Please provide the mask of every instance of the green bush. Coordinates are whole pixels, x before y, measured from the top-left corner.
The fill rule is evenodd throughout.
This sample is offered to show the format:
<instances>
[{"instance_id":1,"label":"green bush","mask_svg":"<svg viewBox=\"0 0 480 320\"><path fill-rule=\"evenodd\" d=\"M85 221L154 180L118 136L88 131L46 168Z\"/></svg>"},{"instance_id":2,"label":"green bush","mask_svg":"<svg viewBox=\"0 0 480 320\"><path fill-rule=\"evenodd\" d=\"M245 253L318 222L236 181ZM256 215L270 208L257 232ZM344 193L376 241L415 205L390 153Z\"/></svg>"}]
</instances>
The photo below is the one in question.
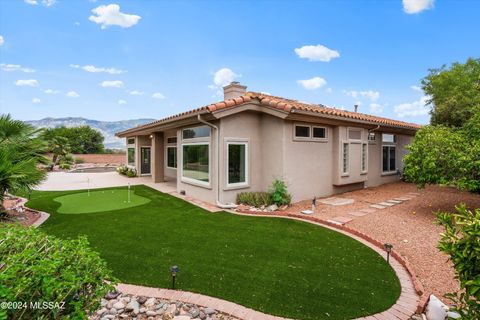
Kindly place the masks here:
<instances>
[{"instance_id":1,"label":"green bush","mask_svg":"<svg viewBox=\"0 0 480 320\"><path fill-rule=\"evenodd\" d=\"M130 168L129 167L126 173L127 176L130 177L136 177L137 175L136 169Z\"/></svg>"},{"instance_id":2,"label":"green bush","mask_svg":"<svg viewBox=\"0 0 480 320\"><path fill-rule=\"evenodd\" d=\"M61 163L59 166L60 169L65 170L69 170L71 167L71 165L67 163Z\"/></svg>"},{"instance_id":3,"label":"green bush","mask_svg":"<svg viewBox=\"0 0 480 320\"><path fill-rule=\"evenodd\" d=\"M288 192L286 184L283 180L277 179L275 179L272 183L269 193L270 193L274 203L278 205L279 206L285 205L289 205L291 202L291 196Z\"/></svg>"},{"instance_id":4,"label":"green bush","mask_svg":"<svg viewBox=\"0 0 480 320\"><path fill-rule=\"evenodd\" d=\"M106 264L95 251L91 250L85 237L72 240L62 240L44 233L34 228L25 228L17 225L0 224L0 301L28 303L33 302L44 303L51 302L54 306L62 308L50 308L0 309L0 318L19 319L82 319L87 318L87 314L96 310L102 297L108 292L113 290L113 286L116 282Z\"/></svg>"},{"instance_id":5,"label":"green bush","mask_svg":"<svg viewBox=\"0 0 480 320\"><path fill-rule=\"evenodd\" d=\"M67 155L63 155L59 156L59 164L74 164L75 162L74 158L73 158L72 154L65 154Z\"/></svg>"},{"instance_id":6,"label":"green bush","mask_svg":"<svg viewBox=\"0 0 480 320\"><path fill-rule=\"evenodd\" d=\"M122 175L126 175L128 177L136 177L137 175L136 169L134 168L130 168L124 165L122 166L120 166L116 169L118 173Z\"/></svg>"},{"instance_id":7,"label":"green bush","mask_svg":"<svg viewBox=\"0 0 480 320\"><path fill-rule=\"evenodd\" d=\"M449 255L455 269L456 277L459 281L461 291L445 295L451 299L455 307L454 309L466 320L480 319L480 223L480 209L477 209L473 212L468 210L464 204L457 206L457 213L438 213L436 223L445 227L445 231L441 236L438 247L441 251Z\"/></svg>"},{"instance_id":8,"label":"green bush","mask_svg":"<svg viewBox=\"0 0 480 320\"><path fill-rule=\"evenodd\" d=\"M85 162L85 160L81 158L74 158L75 164L81 164Z\"/></svg>"},{"instance_id":9,"label":"green bush","mask_svg":"<svg viewBox=\"0 0 480 320\"><path fill-rule=\"evenodd\" d=\"M262 206L267 206L273 204L273 201L270 193L264 192L243 192L237 194L236 201L238 204L242 204L256 207L258 208Z\"/></svg>"}]
</instances>

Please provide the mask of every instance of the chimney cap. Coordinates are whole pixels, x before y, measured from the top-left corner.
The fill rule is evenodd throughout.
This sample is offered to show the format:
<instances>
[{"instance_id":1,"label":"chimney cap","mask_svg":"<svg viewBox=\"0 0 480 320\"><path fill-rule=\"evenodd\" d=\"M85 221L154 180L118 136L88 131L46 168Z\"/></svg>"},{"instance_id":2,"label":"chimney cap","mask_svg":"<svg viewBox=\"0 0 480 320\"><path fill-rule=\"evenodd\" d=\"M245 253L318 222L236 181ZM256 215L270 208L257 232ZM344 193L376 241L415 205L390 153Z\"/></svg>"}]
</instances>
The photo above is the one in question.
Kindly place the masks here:
<instances>
[{"instance_id":1,"label":"chimney cap","mask_svg":"<svg viewBox=\"0 0 480 320\"><path fill-rule=\"evenodd\" d=\"M232 81L231 83L223 87L224 95L224 99L226 100L236 98L241 96L245 94L246 92L247 86L242 85L238 82L236 81Z\"/></svg>"}]
</instances>

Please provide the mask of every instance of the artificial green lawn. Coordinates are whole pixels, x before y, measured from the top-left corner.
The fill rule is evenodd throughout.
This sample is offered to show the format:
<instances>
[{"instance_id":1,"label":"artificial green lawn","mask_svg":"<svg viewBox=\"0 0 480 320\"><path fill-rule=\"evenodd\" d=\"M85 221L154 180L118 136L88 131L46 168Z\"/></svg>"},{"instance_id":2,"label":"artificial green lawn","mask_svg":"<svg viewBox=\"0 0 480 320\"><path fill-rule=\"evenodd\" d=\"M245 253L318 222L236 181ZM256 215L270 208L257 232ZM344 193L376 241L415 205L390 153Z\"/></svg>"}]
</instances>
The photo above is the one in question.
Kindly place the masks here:
<instances>
[{"instance_id":1,"label":"artificial green lawn","mask_svg":"<svg viewBox=\"0 0 480 320\"><path fill-rule=\"evenodd\" d=\"M57 210L58 213L72 214L101 212L106 211L111 211L139 206L150 202L150 199L136 195L133 189L128 197L128 191L125 187L121 189L99 190L63 195L53 199L55 201L60 203L61 205Z\"/></svg>"},{"instance_id":2,"label":"artificial green lawn","mask_svg":"<svg viewBox=\"0 0 480 320\"><path fill-rule=\"evenodd\" d=\"M152 200L144 205L113 211L98 212L94 214L61 214L57 212L60 206L54 199L60 196L81 193L85 191L46 192L37 191L32 193L28 206L51 213L50 217L41 227L45 232L64 238L76 237L81 234L87 235L93 247L100 252L121 282L158 287L171 287L169 267L176 264L181 268L176 282L179 289L201 293L235 302L266 313L298 319L347 319L368 315L388 309L400 295L400 284L393 270L376 252L349 237L322 227L294 220L240 216L227 213L211 213L179 199L144 186L134 186L135 194ZM108 191L120 189L102 189Z\"/></svg>"}]
</instances>

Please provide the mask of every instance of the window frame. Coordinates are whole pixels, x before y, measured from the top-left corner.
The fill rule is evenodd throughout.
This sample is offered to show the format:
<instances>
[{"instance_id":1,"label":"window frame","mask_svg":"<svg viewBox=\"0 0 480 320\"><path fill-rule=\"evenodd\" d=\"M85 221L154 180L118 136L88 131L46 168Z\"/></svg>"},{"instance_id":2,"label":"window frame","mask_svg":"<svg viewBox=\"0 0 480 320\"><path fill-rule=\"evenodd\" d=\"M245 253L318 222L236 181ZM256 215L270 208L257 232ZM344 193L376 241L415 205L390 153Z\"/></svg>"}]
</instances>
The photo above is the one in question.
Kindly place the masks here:
<instances>
[{"instance_id":1,"label":"window frame","mask_svg":"<svg viewBox=\"0 0 480 320\"><path fill-rule=\"evenodd\" d=\"M347 140L352 141L357 143L363 140L363 130L361 128L353 127L348 127L347 130ZM358 132L360 135L361 136L357 139L350 138L350 132Z\"/></svg>"},{"instance_id":2,"label":"window frame","mask_svg":"<svg viewBox=\"0 0 480 320\"><path fill-rule=\"evenodd\" d=\"M361 147L361 174L365 174L368 173L368 143L364 142L362 142ZM383 169L383 165L382 163L382 167Z\"/></svg>"},{"instance_id":3,"label":"window frame","mask_svg":"<svg viewBox=\"0 0 480 320\"><path fill-rule=\"evenodd\" d=\"M348 141L342 141L341 146L341 175L342 177L347 176L349 176L350 172L350 142ZM345 156L345 145L347 145L347 149L346 158Z\"/></svg>"},{"instance_id":4,"label":"window frame","mask_svg":"<svg viewBox=\"0 0 480 320\"><path fill-rule=\"evenodd\" d=\"M128 167L135 167L136 163L136 148L135 146L129 145L128 147L127 145L126 159L127 157L126 162ZM129 149L132 149L133 151L133 162L130 162L129 159Z\"/></svg>"},{"instance_id":5,"label":"window frame","mask_svg":"<svg viewBox=\"0 0 480 320\"><path fill-rule=\"evenodd\" d=\"M186 142L181 144L181 164L180 173L181 181L190 184L202 187L211 188L212 178L212 150L210 141L200 141L196 142ZM208 164L208 182L203 181L196 179L184 176L184 146L188 146L191 145L208 145L208 155L209 159ZM177 163L178 161L178 153L177 155ZM183 133L182 136L183 138ZM192 140L194 139L189 139Z\"/></svg>"},{"instance_id":6,"label":"window frame","mask_svg":"<svg viewBox=\"0 0 480 320\"><path fill-rule=\"evenodd\" d=\"M182 128L180 133L182 141L192 141L203 140L207 139L210 140L211 139L212 131L210 127L206 125L199 125L195 126L192 126L184 128ZM196 128L200 128L198 127L203 127L208 128L209 132L209 135L207 136L198 137L188 138L184 138L184 131L187 130Z\"/></svg>"},{"instance_id":7,"label":"window frame","mask_svg":"<svg viewBox=\"0 0 480 320\"><path fill-rule=\"evenodd\" d=\"M382 146L381 155L382 175L385 175L396 174L397 170L397 156L396 152L397 150L397 146L394 144L383 144ZM392 170L390 170L390 159L391 161L390 154L390 149L392 148L394 149L395 159L394 169ZM384 159L383 156L383 152L384 148L388 148L387 157L387 166L389 170L385 171L383 168L383 163Z\"/></svg>"},{"instance_id":8,"label":"window frame","mask_svg":"<svg viewBox=\"0 0 480 320\"><path fill-rule=\"evenodd\" d=\"M165 157L166 159L166 168L170 169L177 170L178 166L178 149L176 145L167 145L165 149L166 149ZM175 165L177 166L173 167L169 166L168 159L169 161L168 155L168 151L169 149L173 149L176 150L175 153Z\"/></svg>"},{"instance_id":9,"label":"window frame","mask_svg":"<svg viewBox=\"0 0 480 320\"><path fill-rule=\"evenodd\" d=\"M388 133L382 132L382 137L381 142L384 144L396 144L397 140L397 135L392 133ZM393 141L385 141L384 138L385 135L393 136Z\"/></svg>"},{"instance_id":10,"label":"window frame","mask_svg":"<svg viewBox=\"0 0 480 320\"><path fill-rule=\"evenodd\" d=\"M328 142L329 133L328 131L328 127L326 126L313 124L295 123L293 125L293 130L292 134L293 138L293 141L310 142ZM296 136L296 128L298 127L305 127L309 128L309 136L307 137L302 137ZM325 137L323 138L318 138L313 136L313 132L315 128L319 128L324 129L325 133Z\"/></svg>"},{"instance_id":11,"label":"window frame","mask_svg":"<svg viewBox=\"0 0 480 320\"><path fill-rule=\"evenodd\" d=\"M249 186L250 167L249 162L250 162L249 153L249 140L231 139L227 139L225 142L225 184L227 190L235 189L248 188ZM245 145L245 182L229 183L229 145Z\"/></svg>"}]
</instances>

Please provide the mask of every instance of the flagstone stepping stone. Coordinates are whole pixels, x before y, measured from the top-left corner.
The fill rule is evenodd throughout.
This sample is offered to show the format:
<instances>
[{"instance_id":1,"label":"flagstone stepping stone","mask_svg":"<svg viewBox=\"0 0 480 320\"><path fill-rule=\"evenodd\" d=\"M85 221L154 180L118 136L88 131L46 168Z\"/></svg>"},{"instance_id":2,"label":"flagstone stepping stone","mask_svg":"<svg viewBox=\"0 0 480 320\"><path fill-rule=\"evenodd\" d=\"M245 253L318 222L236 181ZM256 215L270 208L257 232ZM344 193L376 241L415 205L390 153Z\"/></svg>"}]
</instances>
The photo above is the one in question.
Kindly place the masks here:
<instances>
[{"instance_id":1,"label":"flagstone stepping stone","mask_svg":"<svg viewBox=\"0 0 480 320\"><path fill-rule=\"evenodd\" d=\"M303 214L305 214L310 215L314 213L314 211L310 210L304 210L300 212Z\"/></svg>"},{"instance_id":2,"label":"flagstone stepping stone","mask_svg":"<svg viewBox=\"0 0 480 320\"><path fill-rule=\"evenodd\" d=\"M403 202L398 200L392 199L390 200L386 200L386 202L395 204L399 204Z\"/></svg>"},{"instance_id":3,"label":"flagstone stepping stone","mask_svg":"<svg viewBox=\"0 0 480 320\"><path fill-rule=\"evenodd\" d=\"M394 198L393 200L403 201L407 201L412 199L408 197L398 197L400 198Z\"/></svg>"},{"instance_id":4,"label":"flagstone stepping stone","mask_svg":"<svg viewBox=\"0 0 480 320\"><path fill-rule=\"evenodd\" d=\"M354 203L354 201L353 199L343 198L333 197L332 197L324 199L318 201L324 204L331 205L335 206L346 205Z\"/></svg>"},{"instance_id":5,"label":"flagstone stepping stone","mask_svg":"<svg viewBox=\"0 0 480 320\"><path fill-rule=\"evenodd\" d=\"M353 218L346 217L342 216L338 216L328 220L329 222L333 222L334 223L343 225L344 224L348 222L353 220Z\"/></svg>"},{"instance_id":6,"label":"flagstone stepping stone","mask_svg":"<svg viewBox=\"0 0 480 320\"><path fill-rule=\"evenodd\" d=\"M386 206L391 207L389 206L394 206L395 204L394 203L384 202L380 202L379 205Z\"/></svg>"},{"instance_id":7,"label":"flagstone stepping stone","mask_svg":"<svg viewBox=\"0 0 480 320\"><path fill-rule=\"evenodd\" d=\"M353 212L349 212L348 214L353 216L360 217L367 215L368 213L363 212L359 211L355 211Z\"/></svg>"},{"instance_id":8,"label":"flagstone stepping stone","mask_svg":"<svg viewBox=\"0 0 480 320\"><path fill-rule=\"evenodd\" d=\"M368 214L373 213L377 211L376 209L372 209L364 208L366 209L361 209L360 211Z\"/></svg>"},{"instance_id":9,"label":"flagstone stepping stone","mask_svg":"<svg viewBox=\"0 0 480 320\"><path fill-rule=\"evenodd\" d=\"M369 206L376 209L384 209L387 207L382 205L377 204L373 204Z\"/></svg>"}]
</instances>

